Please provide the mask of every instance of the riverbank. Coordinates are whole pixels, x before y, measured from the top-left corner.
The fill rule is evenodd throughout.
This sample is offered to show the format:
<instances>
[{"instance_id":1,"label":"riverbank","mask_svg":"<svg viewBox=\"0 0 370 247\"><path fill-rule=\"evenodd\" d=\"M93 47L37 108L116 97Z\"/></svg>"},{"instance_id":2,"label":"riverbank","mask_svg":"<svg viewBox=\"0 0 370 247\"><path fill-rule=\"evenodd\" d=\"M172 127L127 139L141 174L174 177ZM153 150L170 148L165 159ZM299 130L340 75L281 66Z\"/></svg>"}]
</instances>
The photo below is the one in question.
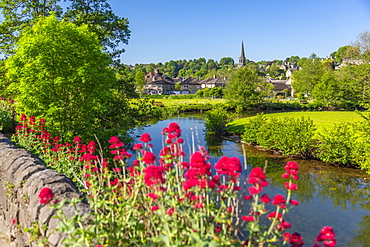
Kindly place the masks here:
<instances>
[{"instance_id":1,"label":"riverbank","mask_svg":"<svg viewBox=\"0 0 370 247\"><path fill-rule=\"evenodd\" d=\"M277 154L286 155L290 157L301 157L307 159L317 159L332 165L345 167L358 168L370 172L370 159L368 155L370 152L370 145L365 137L369 135L370 123L366 114L355 111L339 111L319 112L305 111L303 112L292 112L265 114L258 114L252 117L242 118L231 121L227 126L227 131L232 135L240 136L240 141L268 150Z\"/></svg>"}]
</instances>

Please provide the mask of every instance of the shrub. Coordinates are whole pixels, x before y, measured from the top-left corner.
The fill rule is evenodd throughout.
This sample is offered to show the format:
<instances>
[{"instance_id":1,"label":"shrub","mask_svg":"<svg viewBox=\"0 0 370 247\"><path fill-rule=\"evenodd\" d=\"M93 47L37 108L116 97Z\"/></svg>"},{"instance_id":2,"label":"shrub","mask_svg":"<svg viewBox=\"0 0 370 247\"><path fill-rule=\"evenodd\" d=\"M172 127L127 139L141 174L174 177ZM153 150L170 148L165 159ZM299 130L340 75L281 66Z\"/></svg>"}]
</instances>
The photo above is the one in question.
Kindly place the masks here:
<instances>
[{"instance_id":1,"label":"shrub","mask_svg":"<svg viewBox=\"0 0 370 247\"><path fill-rule=\"evenodd\" d=\"M271 118L267 119L264 115L260 114L250 120L245 127L245 131L242 137L242 140L248 143L254 143L259 145L264 148L278 150L284 155L298 155L304 157L312 156L312 149L315 147L313 137L316 129L312 120L303 118L299 119L293 118Z\"/></svg>"},{"instance_id":2,"label":"shrub","mask_svg":"<svg viewBox=\"0 0 370 247\"><path fill-rule=\"evenodd\" d=\"M216 104L212 109L212 110L206 112L205 123L205 128L207 132L207 134L217 135L221 135L225 134L226 130L226 124L232 119L232 115L228 112L222 104Z\"/></svg>"}]
</instances>

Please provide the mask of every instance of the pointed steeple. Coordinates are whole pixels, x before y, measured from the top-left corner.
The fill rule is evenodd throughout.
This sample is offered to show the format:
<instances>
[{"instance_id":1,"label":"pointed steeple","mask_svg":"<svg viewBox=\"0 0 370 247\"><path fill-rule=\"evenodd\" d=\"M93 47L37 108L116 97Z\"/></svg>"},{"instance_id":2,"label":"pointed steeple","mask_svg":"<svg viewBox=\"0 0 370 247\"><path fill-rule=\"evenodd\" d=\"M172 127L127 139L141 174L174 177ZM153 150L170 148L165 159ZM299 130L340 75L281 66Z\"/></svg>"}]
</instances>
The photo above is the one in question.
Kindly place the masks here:
<instances>
[{"instance_id":1,"label":"pointed steeple","mask_svg":"<svg viewBox=\"0 0 370 247\"><path fill-rule=\"evenodd\" d=\"M245 66L246 62L246 59L244 51L244 44L242 40L240 55L239 60L239 66Z\"/></svg>"}]
</instances>

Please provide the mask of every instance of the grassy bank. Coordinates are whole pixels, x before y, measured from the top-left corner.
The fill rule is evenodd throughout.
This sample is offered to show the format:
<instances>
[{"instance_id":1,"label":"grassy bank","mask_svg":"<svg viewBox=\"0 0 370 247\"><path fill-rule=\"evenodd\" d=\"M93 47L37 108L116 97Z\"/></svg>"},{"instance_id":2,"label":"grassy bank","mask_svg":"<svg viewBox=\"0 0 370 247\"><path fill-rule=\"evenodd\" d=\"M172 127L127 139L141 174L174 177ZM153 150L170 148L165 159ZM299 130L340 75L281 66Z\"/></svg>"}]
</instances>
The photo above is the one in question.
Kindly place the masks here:
<instances>
[{"instance_id":1,"label":"grassy bank","mask_svg":"<svg viewBox=\"0 0 370 247\"><path fill-rule=\"evenodd\" d=\"M318 111L314 112L308 111L301 111L299 112L290 112L272 113L270 114L266 113L265 115L269 118L273 117L278 118L287 118L285 117L301 118L303 117L308 118L309 117L314 123L317 129L315 133L323 133L325 129L330 129L334 128L335 124L338 124L344 122L354 122L359 121L363 118L355 111ZM228 124L228 131L232 133L237 133L239 134L243 132L243 125L249 121L249 117L237 119Z\"/></svg>"}]
</instances>

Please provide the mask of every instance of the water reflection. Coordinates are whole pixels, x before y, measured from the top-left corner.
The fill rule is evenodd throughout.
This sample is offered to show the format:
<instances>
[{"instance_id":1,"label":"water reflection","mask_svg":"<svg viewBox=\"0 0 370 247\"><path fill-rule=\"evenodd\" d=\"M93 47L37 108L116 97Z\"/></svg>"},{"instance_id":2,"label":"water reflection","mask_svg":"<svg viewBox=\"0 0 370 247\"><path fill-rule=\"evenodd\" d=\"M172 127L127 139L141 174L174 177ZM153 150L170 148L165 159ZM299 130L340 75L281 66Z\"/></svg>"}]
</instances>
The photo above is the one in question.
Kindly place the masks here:
<instances>
[{"instance_id":1,"label":"water reflection","mask_svg":"<svg viewBox=\"0 0 370 247\"><path fill-rule=\"evenodd\" d=\"M288 214L286 219L293 225L289 232L299 231L303 236L307 246L312 246L314 240L320 229L324 226L329 225L333 227L337 236L337 246L370 246L370 204L368 203L369 193L368 175L362 171L354 169L340 168L326 165L318 161L295 160L300 166L300 179L297 183L299 190L293 194L293 198L299 201L300 205L292 209ZM136 129L134 133L134 139L146 132L151 133L154 152L158 154L163 142L161 133L162 129L172 122L178 122L183 132L183 137L186 143L184 147L187 154L201 145L205 146L209 152L212 165L223 155L244 159L242 145L223 139L207 137L204 132L204 119L197 117L179 117L160 121L153 125ZM281 176L284 171L283 166L289 159L282 157L276 157L253 147L245 146L247 169L242 177L246 177L250 169L255 166L263 167L268 160L267 174L271 186L264 191L270 195L281 194L285 195L284 180ZM244 210L248 210L247 204Z\"/></svg>"}]
</instances>

